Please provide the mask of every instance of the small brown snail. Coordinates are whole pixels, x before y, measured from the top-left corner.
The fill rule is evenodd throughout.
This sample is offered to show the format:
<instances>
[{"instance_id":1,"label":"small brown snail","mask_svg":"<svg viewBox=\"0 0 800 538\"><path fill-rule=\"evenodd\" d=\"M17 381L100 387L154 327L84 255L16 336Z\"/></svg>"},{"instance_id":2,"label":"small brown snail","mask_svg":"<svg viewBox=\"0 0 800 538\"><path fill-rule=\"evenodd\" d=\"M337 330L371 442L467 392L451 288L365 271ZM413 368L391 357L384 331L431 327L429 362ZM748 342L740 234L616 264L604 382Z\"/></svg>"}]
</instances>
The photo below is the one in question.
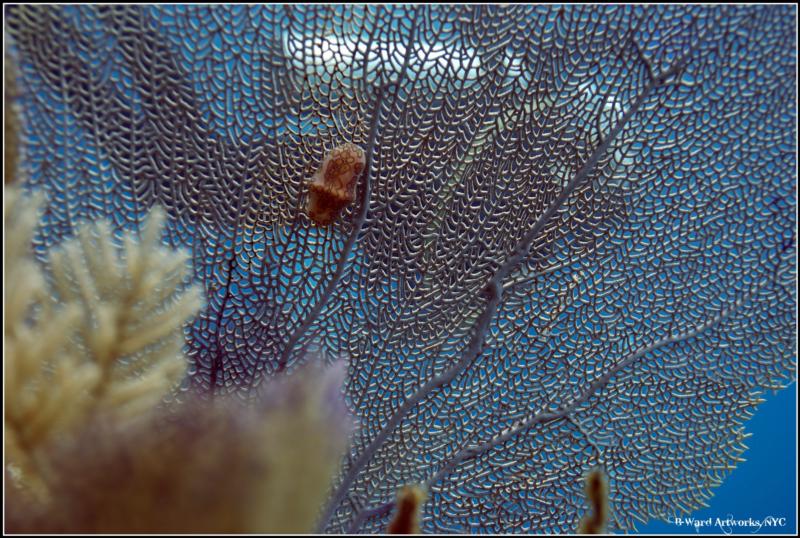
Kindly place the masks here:
<instances>
[{"instance_id":1,"label":"small brown snail","mask_svg":"<svg viewBox=\"0 0 800 538\"><path fill-rule=\"evenodd\" d=\"M307 209L308 215L317 226L326 226L333 222L345 207L354 201L357 183L366 162L364 150L353 144L347 143L333 148L323 161L319 169L314 175L310 184Z\"/></svg>"}]
</instances>

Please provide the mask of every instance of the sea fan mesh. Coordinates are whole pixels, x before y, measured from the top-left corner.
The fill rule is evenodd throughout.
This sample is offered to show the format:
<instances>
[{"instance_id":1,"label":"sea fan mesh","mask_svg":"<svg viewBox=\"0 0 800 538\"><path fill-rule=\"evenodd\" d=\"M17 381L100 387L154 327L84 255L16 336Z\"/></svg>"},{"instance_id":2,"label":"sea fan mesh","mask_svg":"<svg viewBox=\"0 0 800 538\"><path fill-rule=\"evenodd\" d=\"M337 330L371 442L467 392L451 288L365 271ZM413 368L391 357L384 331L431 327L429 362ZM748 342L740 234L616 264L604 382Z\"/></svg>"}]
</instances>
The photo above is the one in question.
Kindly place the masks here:
<instances>
[{"instance_id":1,"label":"sea fan mesh","mask_svg":"<svg viewBox=\"0 0 800 538\"><path fill-rule=\"evenodd\" d=\"M28 186L45 188L50 200L37 246L41 250L71 232L81 218L110 217L118 228L135 229L155 203L167 208L171 243L189 247L209 304L193 325L188 350L192 363L187 388L243 393L279 369L293 370L309 347L351 358L347 392L362 427L320 524L329 531L385 529L390 513L372 508L391 502L403 484L428 482L431 489L422 517L422 531L572 531L587 508L581 478L595 465L606 469L613 508L609 531L629 530L636 521L697 508L742 453L743 424L763 391L794 379L796 150L796 8L785 6L664 7L620 6L105 6L33 6L8 8L7 24L19 62ZM309 180L332 149L348 142L364 149L367 161L356 199L330 226L316 227L305 212ZM523 247L520 264L507 264L516 248Z\"/></svg>"}]
</instances>

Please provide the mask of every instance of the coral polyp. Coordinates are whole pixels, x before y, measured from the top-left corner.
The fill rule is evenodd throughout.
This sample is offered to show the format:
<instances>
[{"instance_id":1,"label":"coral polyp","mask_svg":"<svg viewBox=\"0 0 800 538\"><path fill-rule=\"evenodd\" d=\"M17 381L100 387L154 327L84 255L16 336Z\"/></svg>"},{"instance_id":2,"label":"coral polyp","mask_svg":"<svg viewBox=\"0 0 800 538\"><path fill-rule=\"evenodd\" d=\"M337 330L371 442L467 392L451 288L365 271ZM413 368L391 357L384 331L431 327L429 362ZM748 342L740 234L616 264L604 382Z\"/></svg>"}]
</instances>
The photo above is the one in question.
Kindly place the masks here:
<instances>
[{"instance_id":1,"label":"coral polyp","mask_svg":"<svg viewBox=\"0 0 800 538\"><path fill-rule=\"evenodd\" d=\"M354 201L357 182L365 165L365 153L361 148L353 144L347 143L336 147L325 157L318 171L314 174L309 188L308 215L314 223L320 226L327 226L335 220L344 208Z\"/></svg>"}]
</instances>

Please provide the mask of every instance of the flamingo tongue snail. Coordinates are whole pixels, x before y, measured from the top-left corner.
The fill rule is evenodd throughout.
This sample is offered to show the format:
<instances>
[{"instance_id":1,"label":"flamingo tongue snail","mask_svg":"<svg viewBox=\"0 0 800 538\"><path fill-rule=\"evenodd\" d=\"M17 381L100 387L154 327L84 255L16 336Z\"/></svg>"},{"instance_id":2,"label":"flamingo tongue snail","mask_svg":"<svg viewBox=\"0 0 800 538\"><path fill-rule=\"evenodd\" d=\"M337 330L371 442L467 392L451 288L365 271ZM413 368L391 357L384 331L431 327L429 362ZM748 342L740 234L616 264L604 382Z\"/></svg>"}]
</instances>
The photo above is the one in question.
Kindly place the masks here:
<instances>
[{"instance_id":1,"label":"flamingo tongue snail","mask_svg":"<svg viewBox=\"0 0 800 538\"><path fill-rule=\"evenodd\" d=\"M335 220L344 208L355 200L355 193L357 181L365 166L365 153L361 148L353 144L347 143L336 147L326 156L319 169L314 175L310 184L307 210L308 215L315 224L321 226L326 226Z\"/></svg>"}]
</instances>

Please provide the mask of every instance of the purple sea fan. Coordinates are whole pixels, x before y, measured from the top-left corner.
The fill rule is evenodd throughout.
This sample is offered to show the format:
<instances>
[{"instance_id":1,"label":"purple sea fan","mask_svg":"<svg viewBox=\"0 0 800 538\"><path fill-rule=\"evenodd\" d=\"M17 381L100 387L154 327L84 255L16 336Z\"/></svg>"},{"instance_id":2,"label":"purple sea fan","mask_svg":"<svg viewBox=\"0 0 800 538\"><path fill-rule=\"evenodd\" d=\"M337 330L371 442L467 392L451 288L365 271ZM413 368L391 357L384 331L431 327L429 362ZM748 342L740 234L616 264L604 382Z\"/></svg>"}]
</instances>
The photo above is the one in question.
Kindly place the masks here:
<instances>
[{"instance_id":1,"label":"purple sea fan","mask_svg":"<svg viewBox=\"0 0 800 538\"><path fill-rule=\"evenodd\" d=\"M582 478L595 466L605 469L612 503L608 532L630 532L638 521L673 518L701 507L745 452L746 423L763 393L796 379L796 9L789 6L340 5L184 5L10 6L5 13L10 48L17 58L25 189L44 189L48 202L35 243L37 256L73 233L79 221L112 218L115 232L138 230L152 206L165 207L168 245L190 248L196 277L208 301L186 334L189 377L184 386L207 394L238 393L244 398L278 371L299 372L311 339L328 354L348 353L350 373L346 391L360 427L316 527L329 532L386 530L398 489L411 483L428 486L419 524L424 532L571 533L587 507ZM364 149L364 164L353 201L324 227L308 215L309 181L330 150L344 143Z\"/></svg>"},{"instance_id":2,"label":"purple sea fan","mask_svg":"<svg viewBox=\"0 0 800 538\"><path fill-rule=\"evenodd\" d=\"M348 366L346 358L340 358L325 366L324 360L309 356L303 366L290 374L278 376L258 390L256 398L257 405L266 412L281 410L293 415L303 415L310 414L322 420L336 430L335 437L347 437L354 427L354 422L344 398L343 388L345 384Z\"/></svg>"}]
</instances>

